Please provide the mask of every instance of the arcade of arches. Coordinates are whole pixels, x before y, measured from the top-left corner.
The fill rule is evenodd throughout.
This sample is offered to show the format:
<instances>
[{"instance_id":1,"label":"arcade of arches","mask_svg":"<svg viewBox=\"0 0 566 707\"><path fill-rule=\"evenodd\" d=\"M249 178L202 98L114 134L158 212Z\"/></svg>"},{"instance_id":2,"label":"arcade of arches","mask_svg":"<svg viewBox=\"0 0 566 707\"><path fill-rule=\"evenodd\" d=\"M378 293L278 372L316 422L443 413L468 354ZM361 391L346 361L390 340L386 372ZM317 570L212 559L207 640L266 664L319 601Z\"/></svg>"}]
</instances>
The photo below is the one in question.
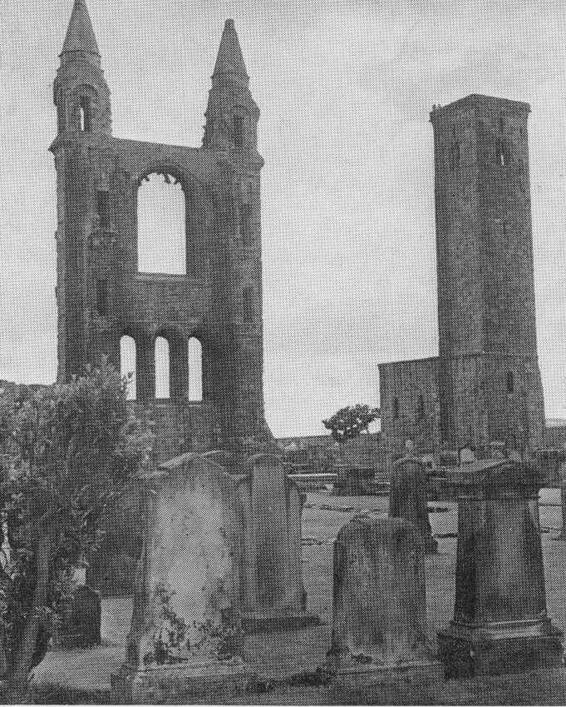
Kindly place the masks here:
<instances>
[{"instance_id":1,"label":"arcade of arches","mask_svg":"<svg viewBox=\"0 0 566 707\"><path fill-rule=\"evenodd\" d=\"M120 375L128 377L128 399L132 400L153 398L160 400L184 399L190 402L202 402L202 345L198 338L193 336L186 340L175 332L160 332L151 343L151 351L139 351L140 344L132 335L124 334L120 340ZM139 362L150 363L145 369L153 380L139 380L143 374L138 370Z\"/></svg>"}]
</instances>

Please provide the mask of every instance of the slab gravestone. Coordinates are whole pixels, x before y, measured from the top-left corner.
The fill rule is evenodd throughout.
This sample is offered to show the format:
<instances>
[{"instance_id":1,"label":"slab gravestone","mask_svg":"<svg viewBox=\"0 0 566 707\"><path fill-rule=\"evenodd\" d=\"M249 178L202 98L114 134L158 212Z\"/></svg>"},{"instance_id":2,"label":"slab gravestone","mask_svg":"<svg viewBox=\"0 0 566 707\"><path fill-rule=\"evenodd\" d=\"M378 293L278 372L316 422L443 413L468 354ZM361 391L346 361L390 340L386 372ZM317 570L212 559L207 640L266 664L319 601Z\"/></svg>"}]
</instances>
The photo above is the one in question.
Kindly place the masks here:
<instances>
[{"instance_id":1,"label":"slab gravestone","mask_svg":"<svg viewBox=\"0 0 566 707\"><path fill-rule=\"evenodd\" d=\"M328 653L326 669L342 681L364 684L368 682L403 679L441 679L443 667L434 658L427 640L424 548L421 535L413 525L401 518L373 518L368 515L355 517L340 530L334 545L333 619L331 647Z\"/></svg>"},{"instance_id":2,"label":"slab gravestone","mask_svg":"<svg viewBox=\"0 0 566 707\"><path fill-rule=\"evenodd\" d=\"M75 587L62 612L61 620L53 635L53 645L57 648L68 649L92 647L101 643L101 602L100 593L83 584Z\"/></svg>"},{"instance_id":3,"label":"slab gravestone","mask_svg":"<svg viewBox=\"0 0 566 707\"><path fill-rule=\"evenodd\" d=\"M540 534L538 499L539 482L534 469L526 465L503 459L480 461L468 465L458 475L458 537L454 617L449 626L438 634L439 654L444 663L447 677L468 677L476 675L520 672L543 667L559 667L562 662L562 632L553 625L547 614L543 561Z\"/></svg>"},{"instance_id":4,"label":"slab gravestone","mask_svg":"<svg viewBox=\"0 0 566 707\"><path fill-rule=\"evenodd\" d=\"M288 478L282 462L278 457L267 454L259 454L250 458L247 467L247 474L240 478L238 488L244 511L244 579L241 596L244 623L246 630L251 631L291 628L318 623L318 618L306 612L306 597L302 575L301 523L302 505L301 494L295 482Z\"/></svg>"},{"instance_id":5,"label":"slab gravestone","mask_svg":"<svg viewBox=\"0 0 566 707\"><path fill-rule=\"evenodd\" d=\"M249 676L241 656L242 635L238 607L242 562L239 555L242 535L242 511L235 480L219 466L195 454L186 454L160 466L157 473L143 482L147 501L145 542L137 578L131 629L127 639L126 661L112 681L114 699L121 702L153 702L201 699L212 701L243 688Z\"/></svg>"},{"instance_id":6,"label":"slab gravestone","mask_svg":"<svg viewBox=\"0 0 566 707\"><path fill-rule=\"evenodd\" d=\"M389 508L389 517L397 517L404 518L415 525L422 537L426 553L437 553L438 543L432 536L432 531L428 515L427 492L427 469L425 464L418 459L410 456L406 456L396 461L393 465L390 481Z\"/></svg>"}]
</instances>

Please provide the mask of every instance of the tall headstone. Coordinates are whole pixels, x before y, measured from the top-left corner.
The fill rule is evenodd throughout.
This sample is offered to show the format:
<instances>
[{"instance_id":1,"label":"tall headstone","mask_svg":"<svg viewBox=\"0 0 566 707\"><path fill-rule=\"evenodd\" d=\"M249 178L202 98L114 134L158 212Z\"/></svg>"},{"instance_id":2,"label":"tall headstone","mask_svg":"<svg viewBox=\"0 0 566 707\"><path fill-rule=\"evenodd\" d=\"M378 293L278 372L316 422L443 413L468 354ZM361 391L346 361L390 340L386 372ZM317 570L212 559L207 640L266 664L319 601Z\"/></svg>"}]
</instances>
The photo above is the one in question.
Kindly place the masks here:
<instances>
[{"instance_id":1,"label":"tall headstone","mask_svg":"<svg viewBox=\"0 0 566 707\"><path fill-rule=\"evenodd\" d=\"M248 677L241 655L242 634L238 609L238 599L240 592L242 511L235 480L219 466L195 454L186 454L158 467L156 474L144 481L147 503L144 549L138 570L131 629L127 639L126 661L112 681L115 701L123 702L155 702L190 699L213 700L216 695L225 695L244 687Z\"/></svg>"},{"instance_id":2,"label":"tall headstone","mask_svg":"<svg viewBox=\"0 0 566 707\"><path fill-rule=\"evenodd\" d=\"M544 573L540 534L538 502L539 483L535 470L528 466L507 460L479 461L452 475L458 489L458 534L455 601L454 617L447 629L438 634L440 656L444 663L447 677L464 677L476 675L518 672L543 667L559 667L562 661L562 632L553 625L547 614Z\"/></svg>"},{"instance_id":3,"label":"tall headstone","mask_svg":"<svg viewBox=\"0 0 566 707\"><path fill-rule=\"evenodd\" d=\"M406 456L394 462L390 478L389 517L394 518L404 518L415 525L422 537L426 553L437 553L438 543L432 536L432 531L428 515L427 494L427 467L421 460L411 456Z\"/></svg>"},{"instance_id":4,"label":"tall headstone","mask_svg":"<svg viewBox=\"0 0 566 707\"><path fill-rule=\"evenodd\" d=\"M373 518L367 515L355 517L339 531L334 547L333 620L331 647L328 653L327 669L338 678L347 682L360 683L402 678L437 679L442 678L442 665L434 659L427 639L424 549L421 535L412 524L401 518Z\"/></svg>"},{"instance_id":5,"label":"tall headstone","mask_svg":"<svg viewBox=\"0 0 566 707\"><path fill-rule=\"evenodd\" d=\"M99 592L82 583L74 589L71 596L63 609L60 623L57 627L52 637L54 647L63 649L86 648L101 644L101 600Z\"/></svg>"},{"instance_id":6,"label":"tall headstone","mask_svg":"<svg viewBox=\"0 0 566 707\"><path fill-rule=\"evenodd\" d=\"M561 496L561 520L562 524L559 536L560 539L565 540L566 538L566 461L561 461L559 467L559 476Z\"/></svg>"},{"instance_id":7,"label":"tall headstone","mask_svg":"<svg viewBox=\"0 0 566 707\"><path fill-rule=\"evenodd\" d=\"M238 489L244 512L244 580L241 596L244 624L247 631L271 630L303 626L318 622L318 618L306 612L306 594L304 589L302 573L301 525L302 503L301 494L295 482L289 479L279 458L268 454L258 454L249 459L246 475L240 478Z\"/></svg>"}]
</instances>

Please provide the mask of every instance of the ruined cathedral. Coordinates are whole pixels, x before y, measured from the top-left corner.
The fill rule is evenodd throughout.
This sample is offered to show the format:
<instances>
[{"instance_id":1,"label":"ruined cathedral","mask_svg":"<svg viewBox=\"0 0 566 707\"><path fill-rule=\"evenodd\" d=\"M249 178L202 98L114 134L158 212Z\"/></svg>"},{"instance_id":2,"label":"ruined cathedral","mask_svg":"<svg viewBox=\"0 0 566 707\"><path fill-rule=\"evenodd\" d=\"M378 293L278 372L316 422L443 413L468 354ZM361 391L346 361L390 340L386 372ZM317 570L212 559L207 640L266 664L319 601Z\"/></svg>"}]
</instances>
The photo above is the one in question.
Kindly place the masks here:
<instances>
[{"instance_id":1,"label":"ruined cathedral","mask_svg":"<svg viewBox=\"0 0 566 707\"><path fill-rule=\"evenodd\" d=\"M57 175L57 232L58 378L64 380L105 355L119 367L121 337L130 336L135 342L137 400L154 405L159 457L172 457L182 451L237 447L240 439L269 434L264 418L263 388L262 285L260 207L260 175L263 161L257 150L258 109L249 90L249 80L233 21L227 19L213 72L202 147L170 146L113 137L110 93L101 65L101 57L85 1L75 0L54 86L54 100L57 111L57 135L50 148L54 156ZM138 265L138 189L154 173L181 185L184 194L186 219L186 275L140 272ZM159 336L167 339L169 351L169 398L156 401L155 341ZM188 349L190 339L198 340L202 354L202 400L190 401L188 395Z\"/></svg>"},{"instance_id":2,"label":"ruined cathedral","mask_svg":"<svg viewBox=\"0 0 566 707\"><path fill-rule=\"evenodd\" d=\"M438 452L444 446L455 448L468 443L485 452L494 441L519 450L541 448L544 430L544 402L537 353L527 127L529 104L481 95L470 95L445 107L434 107L430 117L434 135L439 357L379 365L382 425L390 449L400 449L405 439L412 438L422 451Z\"/></svg>"}]
</instances>

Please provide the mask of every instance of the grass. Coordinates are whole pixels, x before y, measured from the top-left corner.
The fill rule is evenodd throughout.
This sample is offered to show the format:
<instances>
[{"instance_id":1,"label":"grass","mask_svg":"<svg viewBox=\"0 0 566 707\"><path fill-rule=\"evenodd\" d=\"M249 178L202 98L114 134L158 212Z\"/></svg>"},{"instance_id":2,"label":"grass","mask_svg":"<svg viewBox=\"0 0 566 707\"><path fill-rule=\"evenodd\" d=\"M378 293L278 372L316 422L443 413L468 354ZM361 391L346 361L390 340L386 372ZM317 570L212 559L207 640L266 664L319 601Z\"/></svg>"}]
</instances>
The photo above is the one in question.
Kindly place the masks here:
<instances>
[{"instance_id":1,"label":"grass","mask_svg":"<svg viewBox=\"0 0 566 707\"><path fill-rule=\"evenodd\" d=\"M566 704L566 671L557 670L444 682L439 684L408 683L349 688L325 681L315 667L323 664L330 641L332 613L332 542L338 531L358 509L367 509L379 514L387 511L387 499L380 497L339 498L320 493L310 493L303 517L303 536L315 539L317 543L303 546L303 570L310 611L318 614L325 623L321 626L300 630L250 636L246 638L245 653L251 668L260 678L247 692L227 700L230 704L332 705L337 704L450 705ZM117 671L124 658L124 644L131 612L130 599L104 599L103 606L103 635L107 641L107 645L92 651L52 652L36 672L36 680L29 698L30 703L57 704L107 704L111 701L109 688L110 674ZM454 597L456 539L447 537L439 541L439 554L426 559L428 623L430 640L434 642L437 631L447 625L452 616ZM550 532L542 535L549 614L558 626L566 628L566 603L563 596L566 583L566 542L554 541ZM453 504L440 504L450 508L449 512L431 513L430 518L434 533L449 536L456 528L456 516ZM560 507L541 507L541 525L549 527L560 526ZM320 509L323 504L333 507L350 507L352 511Z\"/></svg>"}]
</instances>

